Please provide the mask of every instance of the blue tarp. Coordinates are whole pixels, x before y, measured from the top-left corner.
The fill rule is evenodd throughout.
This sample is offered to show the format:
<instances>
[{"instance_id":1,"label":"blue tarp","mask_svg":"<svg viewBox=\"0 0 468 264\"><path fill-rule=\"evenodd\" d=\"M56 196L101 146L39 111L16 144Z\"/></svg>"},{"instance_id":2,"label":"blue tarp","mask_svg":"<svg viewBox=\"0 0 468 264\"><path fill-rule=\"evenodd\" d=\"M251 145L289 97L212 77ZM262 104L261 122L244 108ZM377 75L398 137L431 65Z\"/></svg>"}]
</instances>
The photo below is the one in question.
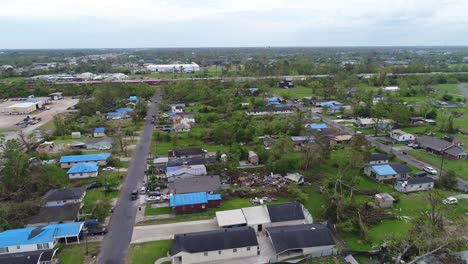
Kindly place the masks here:
<instances>
[{"instance_id":1,"label":"blue tarp","mask_svg":"<svg viewBox=\"0 0 468 264\"><path fill-rule=\"evenodd\" d=\"M104 133L105 132L105 128L101 127L96 128L94 129L94 133Z\"/></svg>"},{"instance_id":2,"label":"blue tarp","mask_svg":"<svg viewBox=\"0 0 468 264\"><path fill-rule=\"evenodd\" d=\"M86 163L80 163L75 165L70 169L68 170L67 174L83 173L96 172L98 171L98 164L95 162L88 162Z\"/></svg>"},{"instance_id":3,"label":"blue tarp","mask_svg":"<svg viewBox=\"0 0 468 264\"><path fill-rule=\"evenodd\" d=\"M138 101L138 97L136 96L130 96L128 99L128 101L134 101L134 102Z\"/></svg>"},{"instance_id":4,"label":"blue tarp","mask_svg":"<svg viewBox=\"0 0 468 264\"><path fill-rule=\"evenodd\" d=\"M79 155L63 156L61 157L59 162L61 163L76 162L81 162L100 161L106 160L112 155L110 154L89 154L85 155Z\"/></svg>"},{"instance_id":5,"label":"blue tarp","mask_svg":"<svg viewBox=\"0 0 468 264\"><path fill-rule=\"evenodd\" d=\"M170 206L173 207L186 205L203 204L207 203L208 199L207 198L207 193L205 192L200 192L196 193L178 194L171 195L170 197Z\"/></svg>"},{"instance_id":6,"label":"blue tarp","mask_svg":"<svg viewBox=\"0 0 468 264\"><path fill-rule=\"evenodd\" d=\"M372 168L376 173L379 177L380 174L381 176L388 175L392 175L397 174L393 168L389 165L387 164L385 165L376 165L372 166Z\"/></svg>"},{"instance_id":7,"label":"blue tarp","mask_svg":"<svg viewBox=\"0 0 468 264\"><path fill-rule=\"evenodd\" d=\"M313 123L314 124L310 124L309 127L310 129L317 130L326 129L329 127L326 124L322 123L321 124Z\"/></svg>"}]
</instances>

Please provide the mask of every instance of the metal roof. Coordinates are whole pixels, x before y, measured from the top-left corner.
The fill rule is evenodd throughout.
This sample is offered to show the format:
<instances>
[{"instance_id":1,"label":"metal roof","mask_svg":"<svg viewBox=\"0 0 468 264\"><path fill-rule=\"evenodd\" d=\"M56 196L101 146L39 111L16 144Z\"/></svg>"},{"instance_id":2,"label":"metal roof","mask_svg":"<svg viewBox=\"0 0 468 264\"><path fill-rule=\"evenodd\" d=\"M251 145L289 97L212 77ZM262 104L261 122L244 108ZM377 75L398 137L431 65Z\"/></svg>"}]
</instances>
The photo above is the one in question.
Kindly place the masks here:
<instances>
[{"instance_id":1,"label":"metal roof","mask_svg":"<svg viewBox=\"0 0 468 264\"><path fill-rule=\"evenodd\" d=\"M254 225L270 223L270 219L266 206L256 206L252 207L242 208L243 213L248 225Z\"/></svg>"},{"instance_id":2,"label":"metal roof","mask_svg":"<svg viewBox=\"0 0 468 264\"><path fill-rule=\"evenodd\" d=\"M59 162L61 163L76 162L98 161L108 160L107 159L112 155L110 154L88 154L86 155L79 155L63 156L61 157Z\"/></svg>"},{"instance_id":3,"label":"metal roof","mask_svg":"<svg viewBox=\"0 0 468 264\"><path fill-rule=\"evenodd\" d=\"M99 127L94 129L94 133L104 133L105 132L105 128L103 127Z\"/></svg>"},{"instance_id":4,"label":"metal roof","mask_svg":"<svg viewBox=\"0 0 468 264\"><path fill-rule=\"evenodd\" d=\"M314 130L323 129L327 129L328 127L327 125L323 123L319 124L313 123L314 124L310 124L309 127L311 129L316 129Z\"/></svg>"},{"instance_id":5,"label":"metal roof","mask_svg":"<svg viewBox=\"0 0 468 264\"><path fill-rule=\"evenodd\" d=\"M205 192L198 192L198 193L176 194L170 196L170 206L173 207L186 205L203 204L207 203L209 199L210 200L220 200L222 195L218 194L212 195L208 194Z\"/></svg>"},{"instance_id":6,"label":"metal roof","mask_svg":"<svg viewBox=\"0 0 468 264\"><path fill-rule=\"evenodd\" d=\"M85 163L79 163L71 167L67 172L67 174L82 173L97 172L98 170L98 164L95 162L89 162Z\"/></svg>"},{"instance_id":7,"label":"metal roof","mask_svg":"<svg viewBox=\"0 0 468 264\"><path fill-rule=\"evenodd\" d=\"M389 165L387 164L384 165L377 165L371 166L372 168L376 173L376 174L380 176L385 175L393 175L398 173Z\"/></svg>"},{"instance_id":8,"label":"metal roof","mask_svg":"<svg viewBox=\"0 0 468 264\"><path fill-rule=\"evenodd\" d=\"M220 211L216 212L216 217L218 224L219 227L227 227L237 225L245 225L247 222L241 209L236 209L232 210Z\"/></svg>"}]
</instances>

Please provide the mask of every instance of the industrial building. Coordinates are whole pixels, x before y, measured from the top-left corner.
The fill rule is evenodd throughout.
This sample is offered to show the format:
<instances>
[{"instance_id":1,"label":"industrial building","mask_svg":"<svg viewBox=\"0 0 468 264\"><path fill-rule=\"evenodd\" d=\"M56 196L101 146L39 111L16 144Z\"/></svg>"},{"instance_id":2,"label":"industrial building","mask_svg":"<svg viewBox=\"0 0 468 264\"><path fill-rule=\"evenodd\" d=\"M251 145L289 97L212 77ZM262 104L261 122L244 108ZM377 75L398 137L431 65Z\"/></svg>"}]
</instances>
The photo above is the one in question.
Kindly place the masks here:
<instances>
[{"instance_id":1,"label":"industrial building","mask_svg":"<svg viewBox=\"0 0 468 264\"><path fill-rule=\"evenodd\" d=\"M187 73L191 73L200 71L200 67L199 65L195 63L190 63L192 64L155 64L147 65L146 68L148 71L155 72L168 73L176 72Z\"/></svg>"}]
</instances>

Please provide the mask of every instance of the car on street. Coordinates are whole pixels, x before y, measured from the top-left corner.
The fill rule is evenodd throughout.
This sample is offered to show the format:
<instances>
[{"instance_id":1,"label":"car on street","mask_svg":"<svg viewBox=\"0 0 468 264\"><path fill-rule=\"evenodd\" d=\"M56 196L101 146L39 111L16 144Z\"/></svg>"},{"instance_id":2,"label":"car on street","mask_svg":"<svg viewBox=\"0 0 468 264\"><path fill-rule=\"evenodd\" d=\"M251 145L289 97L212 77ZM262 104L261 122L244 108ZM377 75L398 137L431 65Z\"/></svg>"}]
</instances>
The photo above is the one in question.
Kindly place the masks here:
<instances>
[{"instance_id":1,"label":"car on street","mask_svg":"<svg viewBox=\"0 0 468 264\"><path fill-rule=\"evenodd\" d=\"M145 198L146 202L159 202L161 199L161 197L159 196L149 196Z\"/></svg>"},{"instance_id":2,"label":"car on street","mask_svg":"<svg viewBox=\"0 0 468 264\"><path fill-rule=\"evenodd\" d=\"M138 199L138 190L133 190L131 193L131 199L134 200Z\"/></svg>"},{"instance_id":3,"label":"car on street","mask_svg":"<svg viewBox=\"0 0 468 264\"><path fill-rule=\"evenodd\" d=\"M425 166L424 168L423 166L423 170L428 173L432 175L437 175L437 171L433 168L429 166Z\"/></svg>"},{"instance_id":4,"label":"car on street","mask_svg":"<svg viewBox=\"0 0 468 264\"><path fill-rule=\"evenodd\" d=\"M442 204L449 205L456 204L458 203L458 199L454 197L449 197L447 198L442 201L444 203Z\"/></svg>"},{"instance_id":5,"label":"car on street","mask_svg":"<svg viewBox=\"0 0 468 264\"><path fill-rule=\"evenodd\" d=\"M145 192L146 194L146 187L144 186L143 185L140 189L140 193L144 194Z\"/></svg>"},{"instance_id":6,"label":"car on street","mask_svg":"<svg viewBox=\"0 0 468 264\"><path fill-rule=\"evenodd\" d=\"M103 171L115 171L115 168L113 167L108 166L110 167L103 168Z\"/></svg>"}]
</instances>

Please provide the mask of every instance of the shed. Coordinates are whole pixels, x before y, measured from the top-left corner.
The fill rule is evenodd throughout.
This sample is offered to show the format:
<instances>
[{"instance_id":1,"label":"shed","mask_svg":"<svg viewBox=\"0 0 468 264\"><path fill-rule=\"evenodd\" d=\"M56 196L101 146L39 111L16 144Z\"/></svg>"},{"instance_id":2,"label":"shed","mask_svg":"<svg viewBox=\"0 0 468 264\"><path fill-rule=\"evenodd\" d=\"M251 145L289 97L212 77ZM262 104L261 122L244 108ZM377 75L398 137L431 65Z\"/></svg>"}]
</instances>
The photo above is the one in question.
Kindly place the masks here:
<instances>
[{"instance_id":1,"label":"shed","mask_svg":"<svg viewBox=\"0 0 468 264\"><path fill-rule=\"evenodd\" d=\"M374 198L377 204L380 208L389 208L393 207L393 203L395 200L390 194L386 193L379 193L375 195Z\"/></svg>"},{"instance_id":2,"label":"shed","mask_svg":"<svg viewBox=\"0 0 468 264\"><path fill-rule=\"evenodd\" d=\"M71 135L72 139L77 139L81 138L81 133L79 132L72 132Z\"/></svg>"},{"instance_id":3,"label":"shed","mask_svg":"<svg viewBox=\"0 0 468 264\"><path fill-rule=\"evenodd\" d=\"M94 137L104 137L105 135L105 128L103 127L97 127L99 128L95 128L93 134Z\"/></svg>"}]
</instances>

